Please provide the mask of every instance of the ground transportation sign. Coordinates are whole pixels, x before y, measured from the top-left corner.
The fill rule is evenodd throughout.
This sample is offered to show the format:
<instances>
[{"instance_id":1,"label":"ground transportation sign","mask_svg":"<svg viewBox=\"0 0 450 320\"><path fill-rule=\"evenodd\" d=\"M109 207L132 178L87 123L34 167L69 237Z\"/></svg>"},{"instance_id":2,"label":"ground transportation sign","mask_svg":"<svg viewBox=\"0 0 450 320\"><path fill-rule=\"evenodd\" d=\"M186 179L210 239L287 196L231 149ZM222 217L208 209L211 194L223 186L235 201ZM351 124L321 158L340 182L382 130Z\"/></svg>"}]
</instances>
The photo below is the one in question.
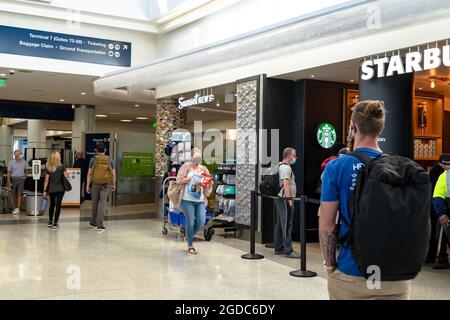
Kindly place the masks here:
<instances>
[{"instance_id":1,"label":"ground transportation sign","mask_svg":"<svg viewBox=\"0 0 450 320\"><path fill-rule=\"evenodd\" d=\"M0 25L0 53L37 57L97 64L127 67L131 67L131 43L119 41L87 37L43 31L5 26Z\"/></svg>"}]
</instances>

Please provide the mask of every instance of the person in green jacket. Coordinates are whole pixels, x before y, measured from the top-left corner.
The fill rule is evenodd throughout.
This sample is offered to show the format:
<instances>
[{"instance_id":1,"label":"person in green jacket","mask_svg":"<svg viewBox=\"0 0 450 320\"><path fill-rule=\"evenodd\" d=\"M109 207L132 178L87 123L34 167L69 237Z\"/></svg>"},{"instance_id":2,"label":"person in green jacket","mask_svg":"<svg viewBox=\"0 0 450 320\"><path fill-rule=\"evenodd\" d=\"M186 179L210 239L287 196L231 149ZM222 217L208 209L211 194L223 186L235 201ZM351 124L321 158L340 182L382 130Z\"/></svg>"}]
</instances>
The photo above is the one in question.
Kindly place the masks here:
<instances>
[{"instance_id":1,"label":"person in green jacket","mask_svg":"<svg viewBox=\"0 0 450 320\"><path fill-rule=\"evenodd\" d=\"M436 270L450 269L450 266L448 260L448 247L450 247L450 227L449 229L450 222L449 218L450 210L450 154L444 154L441 158L441 163L444 165L445 171L439 178L434 189L433 204L435 210L438 216L437 234L438 238L442 233L442 237L440 245L440 250L438 254L438 263L432 267Z\"/></svg>"}]
</instances>

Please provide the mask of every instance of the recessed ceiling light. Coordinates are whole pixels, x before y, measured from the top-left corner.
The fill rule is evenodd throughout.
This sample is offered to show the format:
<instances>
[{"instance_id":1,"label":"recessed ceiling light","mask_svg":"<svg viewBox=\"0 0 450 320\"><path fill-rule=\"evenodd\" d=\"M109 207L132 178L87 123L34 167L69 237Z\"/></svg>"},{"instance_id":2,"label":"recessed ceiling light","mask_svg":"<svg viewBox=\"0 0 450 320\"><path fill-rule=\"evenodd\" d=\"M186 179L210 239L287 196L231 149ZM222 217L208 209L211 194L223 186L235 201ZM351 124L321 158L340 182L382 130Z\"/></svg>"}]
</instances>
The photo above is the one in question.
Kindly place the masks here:
<instances>
[{"instance_id":1,"label":"recessed ceiling light","mask_svg":"<svg viewBox=\"0 0 450 320\"><path fill-rule=\"evenodd\" d=\"M148 118L146 117L138 117L135 119L140 120L148 120Z\"/></svg>"},{"instance_id":2,"label":"recessed ceiling light","mask_svg":"<svg viewBox=\"0 0 450 320\"><path fill-rule=\"evenodd\" d=\"M221 106L219 102L218 104L217 102L216 107L220 107Z\"/></svg>"},{"instance_id":3,"label":"recessed ceiling light","mask_svg":"<svg viewBox=\"0 0 450 320\"><path fill-rule=\"evenodd\" d=\"M201 109L202 113L203 112L207 111L205 109Z\"/></svg>"},{"instance_id":4,"label":"recessed ceiling light","mask_svg":"<svg viewBox=\"0 0 450 320\"><path fill-rule=\"evenodd\" d=\"M125 119L124 120L120 120L121 122L125 122L128 123L133 121L131 120L129 120Z\"/></svg>"},{"instance_id":5,"label":"recessed ceiling light","mask_svg":"<svg viewBox=\"0 0 450 320\"><path fill-rule=\"evenodd\" d=\"M106 118L109 116L102 114L97 114L96 117L101 118Z\"/></svg>"},{"instance_id":6,"label":"recessed ceiling light","mask_svg":"<svg viewBox=\"0 0 450 320\"><path fill-rule=\"evenodd\" d=\"M1 72L0 77L6 77L6 74L2 73Z\"/></svg>"},{"instance_id":7,"label":"recessed ceiling light","mask_svg":"<svg viewBox=\"0 0 450 320\"><path fill-rule=\"evenodd\" d=\"M311 78L315 78L315 75L311 75Z\"/></svg>"},{"instance_id":8,"label":"recessed ceiling light","mask_svg":"<svg viewBox=\"0 0 450 320\"><path fill-rule=\"evenodd\" d=\"M352 80L349 81L352 82L352 83L356 81L352 79Z\"/></svg>"},{"instance_id":9,"label":"recessed ceiling light","mask_svg":"<svg viewBox=\"0 0 450 320\"><path fill-rule=\"evenodd\" d=\"M421 87L418 89L421 91L424 89Z\"/></svg>"},{"instance_id":10,"label":"recessed ceiling light","mask_svg":"<svg viewBox=\"0 0 450 320\"><path fill-rule=\"evenodd\" d=\"M133 106L137 108L141 106L138 104L137 104Z\"/></svg>"},{"instance_id":11,"label":"recessed ceiling light","mask_svg":"<svg viewBox=\"0 0 450 320\"><path fill-rule=\"evenodd\" d=\"M86 95L86 93L85 92L81 92L81 95Z\"/></svg>"},{"instance_id":12,"label":"recessed ceiling light","mask_svg":"<svg viewBox=\"0 0 450 320\"><path fill-rule=\"evenodd\" d=\"M62 102L66 101L63 99L58 100L61 102Z\"/></svg>"}]
</instances>

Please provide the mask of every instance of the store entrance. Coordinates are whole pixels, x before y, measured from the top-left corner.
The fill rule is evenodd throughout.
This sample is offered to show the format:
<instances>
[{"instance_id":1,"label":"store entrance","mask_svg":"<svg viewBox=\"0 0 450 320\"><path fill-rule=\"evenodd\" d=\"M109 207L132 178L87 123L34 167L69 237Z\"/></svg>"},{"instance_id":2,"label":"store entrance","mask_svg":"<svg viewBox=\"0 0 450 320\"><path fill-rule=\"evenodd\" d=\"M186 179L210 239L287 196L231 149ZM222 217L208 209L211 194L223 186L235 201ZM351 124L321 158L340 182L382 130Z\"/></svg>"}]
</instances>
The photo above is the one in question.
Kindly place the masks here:
<instances>
[{"instance_id":1,"label":"store entrance","mask_svg":"<svg viewBox=\"0 0 450 320\"><path fill-rule=\"evenodd\" d=\"M207 167L214 180L214 190L208 200L208 211L214 218L212 223L206 229L205 237L208 238L216 232L225 236L234 235L236 231L235 221L236 199L236 106L235 83L191 92L175 97L182 107L186 104L187 116L187 129L191 134L190 146L201 149L203 154L203 165ZM176 165L178 161L172 161L171 166ZM186 144L179 144L184 150Z\"/></svg>"}]
</instances>

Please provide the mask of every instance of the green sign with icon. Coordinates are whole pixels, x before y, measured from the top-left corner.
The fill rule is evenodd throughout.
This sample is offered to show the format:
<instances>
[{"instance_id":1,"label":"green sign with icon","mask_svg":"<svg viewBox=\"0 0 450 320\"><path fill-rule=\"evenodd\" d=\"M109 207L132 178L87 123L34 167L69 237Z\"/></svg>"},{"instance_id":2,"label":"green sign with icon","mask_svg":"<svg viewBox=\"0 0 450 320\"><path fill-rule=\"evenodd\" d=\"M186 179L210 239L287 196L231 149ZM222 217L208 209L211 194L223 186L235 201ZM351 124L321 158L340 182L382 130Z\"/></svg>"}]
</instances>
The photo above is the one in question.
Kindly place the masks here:
<instances>
[{"instance_id":1,"label":"green sign with icon","mask_svg":"<svg viewBox=\"0 0 450 320\"><path fill-rule=\"evenodd\" d=\"M335 145L337 138L336 130L335 130L334 126L328 123L323 123L321 124L320 124L317 130L317 140L319 144L322 148L329 149Z\"/></svg>"},{"instance_id":2,"label":"green sign with icon","mask_svg":"<svg viewBox=\"0 0 450 320\"><path fill-rule=\"evenodd\" d=\"M153 153L124 152L122 162L122 176L126 176L130 177L135 176L154 176L155 172L154 157Z\"/></svg>"},{"instance_id":3,"label":"green sign with icon","mask_svg":"<svg viewBox=\"0 0 450 320\"><path fill-rule=\"evenodd\" d=\"M2 88L6 87L7 81L6 79L0 79L0 88Z\"/></svg>"}]
</instances>

